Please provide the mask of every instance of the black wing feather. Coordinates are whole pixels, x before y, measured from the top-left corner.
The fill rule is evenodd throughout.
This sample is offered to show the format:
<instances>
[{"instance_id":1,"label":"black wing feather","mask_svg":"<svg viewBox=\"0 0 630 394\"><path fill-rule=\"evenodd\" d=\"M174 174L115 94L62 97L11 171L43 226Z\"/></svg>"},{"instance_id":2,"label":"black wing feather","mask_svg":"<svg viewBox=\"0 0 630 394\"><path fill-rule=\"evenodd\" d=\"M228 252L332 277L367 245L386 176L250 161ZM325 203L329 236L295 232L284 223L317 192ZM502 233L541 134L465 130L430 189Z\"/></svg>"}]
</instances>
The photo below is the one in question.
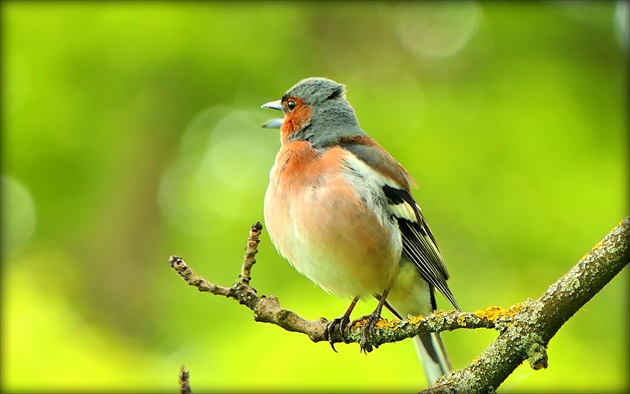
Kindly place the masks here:
<instances>
[{"instance_id":1,"label":"black wing feather","mask_svg":"<svg viewBox=\"0 0 630 394\"><path fill-rule=\"evenodd\" d=\"M415 201L409 192L386 185L382 187L390 205L406 204L412 208L415 214L415 218L406 218L396 217L402 235L403 245L403 255L415 264L423 278L430 284L431 288L436 288L448 299L455 308L459 310L459 307L447 283L449 276L440 251L434 237L419 208Z\"/></svg>"}]
</instances>

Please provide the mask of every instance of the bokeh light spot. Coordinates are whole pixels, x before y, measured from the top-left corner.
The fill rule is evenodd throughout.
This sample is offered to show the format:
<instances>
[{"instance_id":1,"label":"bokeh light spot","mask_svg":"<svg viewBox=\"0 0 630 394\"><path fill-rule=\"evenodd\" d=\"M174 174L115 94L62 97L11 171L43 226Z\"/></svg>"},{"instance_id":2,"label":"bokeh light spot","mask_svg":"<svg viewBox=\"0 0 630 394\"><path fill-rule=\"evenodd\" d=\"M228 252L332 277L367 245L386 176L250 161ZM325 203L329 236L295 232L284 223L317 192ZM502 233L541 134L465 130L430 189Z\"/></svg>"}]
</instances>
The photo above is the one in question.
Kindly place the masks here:
<instances>
[{"instance_id":1,"label":"bokeh light spot","mask_svg":"<svg viewBox=\"0 0 630 394\"><path fill-rule=\"evenodd\" d=\"M185 132L180 145L180 158L164 173L158 199L163 213L171 222L188 232L202 234L217 217L237 220L249 214L245 207L253 202L262 205L261 194L267 183L268 175L278 143L276 135L270 135L268 130L261 129L260 112L245 110L234 110L226 107L208 109L196 117Z\"/></svg>"},{"instance_id":2,"label":"bokeh light spot","mask_svg":"<svg viewBox=\"0 0 630 394\"><path fill-rule=\"evenodd\" d=\"M25 186L18 181L4 174L0 178L2 194L2 236L1 240L2 246L2 252L5 256L15 252L26 245L35 232L37 219L35 203L31 194Z\"/></svg>"},{"instance_id":3,"label":"bokeh light spot","mask_svg":"<svg viewBox=\"0 0 630 394\"><path fill-rule=\"evenodd\" d=\"M470 41L477 31L480 23L481 11L475 2L468 2L414 3L400 3L398 11L398 34L404 46L409 50L417 54L432 57L449 57L456 54Z\"/></svg>"}]
</instances>

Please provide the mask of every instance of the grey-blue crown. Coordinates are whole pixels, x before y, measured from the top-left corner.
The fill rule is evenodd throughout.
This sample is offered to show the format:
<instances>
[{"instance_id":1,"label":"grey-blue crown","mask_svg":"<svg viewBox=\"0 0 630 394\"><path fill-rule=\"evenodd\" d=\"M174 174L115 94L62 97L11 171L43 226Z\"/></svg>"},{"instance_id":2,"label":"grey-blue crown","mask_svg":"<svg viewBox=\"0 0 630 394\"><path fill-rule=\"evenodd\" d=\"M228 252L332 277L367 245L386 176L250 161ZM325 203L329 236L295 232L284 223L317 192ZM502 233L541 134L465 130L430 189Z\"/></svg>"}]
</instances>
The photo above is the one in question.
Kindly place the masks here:
<instances>
[{"instance_id":1,"label":"grey-blue crown","mask_svg":"<svg viewBox=\"0 0 630 394\"><path fill-rule=\"evenodd\" d=\"M345 86L327 78L317 77L310 77L302 80L289 89L285 95L285 97L298 97L305 101L309 106L317 105L329 99L345 98Z\"/></svg>"}]
</instances>

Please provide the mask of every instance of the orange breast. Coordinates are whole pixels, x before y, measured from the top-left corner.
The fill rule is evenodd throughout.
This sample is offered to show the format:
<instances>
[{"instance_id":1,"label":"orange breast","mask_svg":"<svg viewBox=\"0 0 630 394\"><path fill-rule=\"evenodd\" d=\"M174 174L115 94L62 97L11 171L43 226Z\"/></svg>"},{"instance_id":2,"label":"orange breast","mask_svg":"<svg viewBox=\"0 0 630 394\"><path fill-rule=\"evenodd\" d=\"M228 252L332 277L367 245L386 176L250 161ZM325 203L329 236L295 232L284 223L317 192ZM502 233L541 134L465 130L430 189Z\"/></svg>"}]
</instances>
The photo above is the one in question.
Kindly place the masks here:
<instances>
[{"instance_id":1,"label":"orange breast","mask_svg":"<svg viewBox=\"0 0 630 394\"><path fill-rule=\"evenodd\" d=\"M363 296L381 292L391 284L397 272L400 256L399 237L393 224L382 223L374 212L373 200L368 186L350 181L352 175L343 166L343 156L349 153L341 148L333 148L320 153L304 141L285 143L276 158L265 200L265 219L268 231L277 248L293 266L327 291L343 296Z\"/></svg>"}]
</instances>

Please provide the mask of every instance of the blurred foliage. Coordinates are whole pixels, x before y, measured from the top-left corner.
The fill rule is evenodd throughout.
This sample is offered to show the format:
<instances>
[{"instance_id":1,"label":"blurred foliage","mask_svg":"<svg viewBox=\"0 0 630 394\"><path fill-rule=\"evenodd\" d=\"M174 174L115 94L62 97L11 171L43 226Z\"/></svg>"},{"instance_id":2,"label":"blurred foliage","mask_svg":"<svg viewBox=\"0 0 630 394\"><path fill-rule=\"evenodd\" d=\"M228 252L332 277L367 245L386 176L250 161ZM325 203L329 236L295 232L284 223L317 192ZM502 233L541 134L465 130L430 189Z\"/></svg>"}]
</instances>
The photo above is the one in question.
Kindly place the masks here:
<instances>
[{"instance_id":1,"label":"blurred foliage","mask_svg":"<svg viewBox=\"0 0 630 394\"><path fill-rule=\"evenodd\" d=\"M277 133L259 128L273 114L259 109L261 103L279 98L292 84L307 76L326 76L343 83L365 129L411 171L421 187L415 193L444 251L452 277L451 286L463 309L473 310L492 305L507 306L542 293L627 214L628 80L627 2L405 2L401 3L177 2L4 2L2 8L2 390L175 391L180 365L188 366L193 391L254 390L418 391L426 382L410 342L384 346L365 357L355 345L339 346L337 355L325 344L313 344L306 337L252 321L251 312L231 301L199 294L176 277L167 264L168 255L181 254L202 276L227 286L237 278L249 225L262 217L262 203L268 173L279 145ZM501 386L502 391L628 391L628 274L627 269L570 320L549 345L550 368L535 372L524 364ZM278 295L283 305L308 318L338 317L347 302L326 294L283 262L264 233L252 284L262 293ZM465 367L497 334L489 331L459 331L443 335L455 367ZM355 315L372 310L374 302L364 302Z\"/></svg>"}]
</instances>

